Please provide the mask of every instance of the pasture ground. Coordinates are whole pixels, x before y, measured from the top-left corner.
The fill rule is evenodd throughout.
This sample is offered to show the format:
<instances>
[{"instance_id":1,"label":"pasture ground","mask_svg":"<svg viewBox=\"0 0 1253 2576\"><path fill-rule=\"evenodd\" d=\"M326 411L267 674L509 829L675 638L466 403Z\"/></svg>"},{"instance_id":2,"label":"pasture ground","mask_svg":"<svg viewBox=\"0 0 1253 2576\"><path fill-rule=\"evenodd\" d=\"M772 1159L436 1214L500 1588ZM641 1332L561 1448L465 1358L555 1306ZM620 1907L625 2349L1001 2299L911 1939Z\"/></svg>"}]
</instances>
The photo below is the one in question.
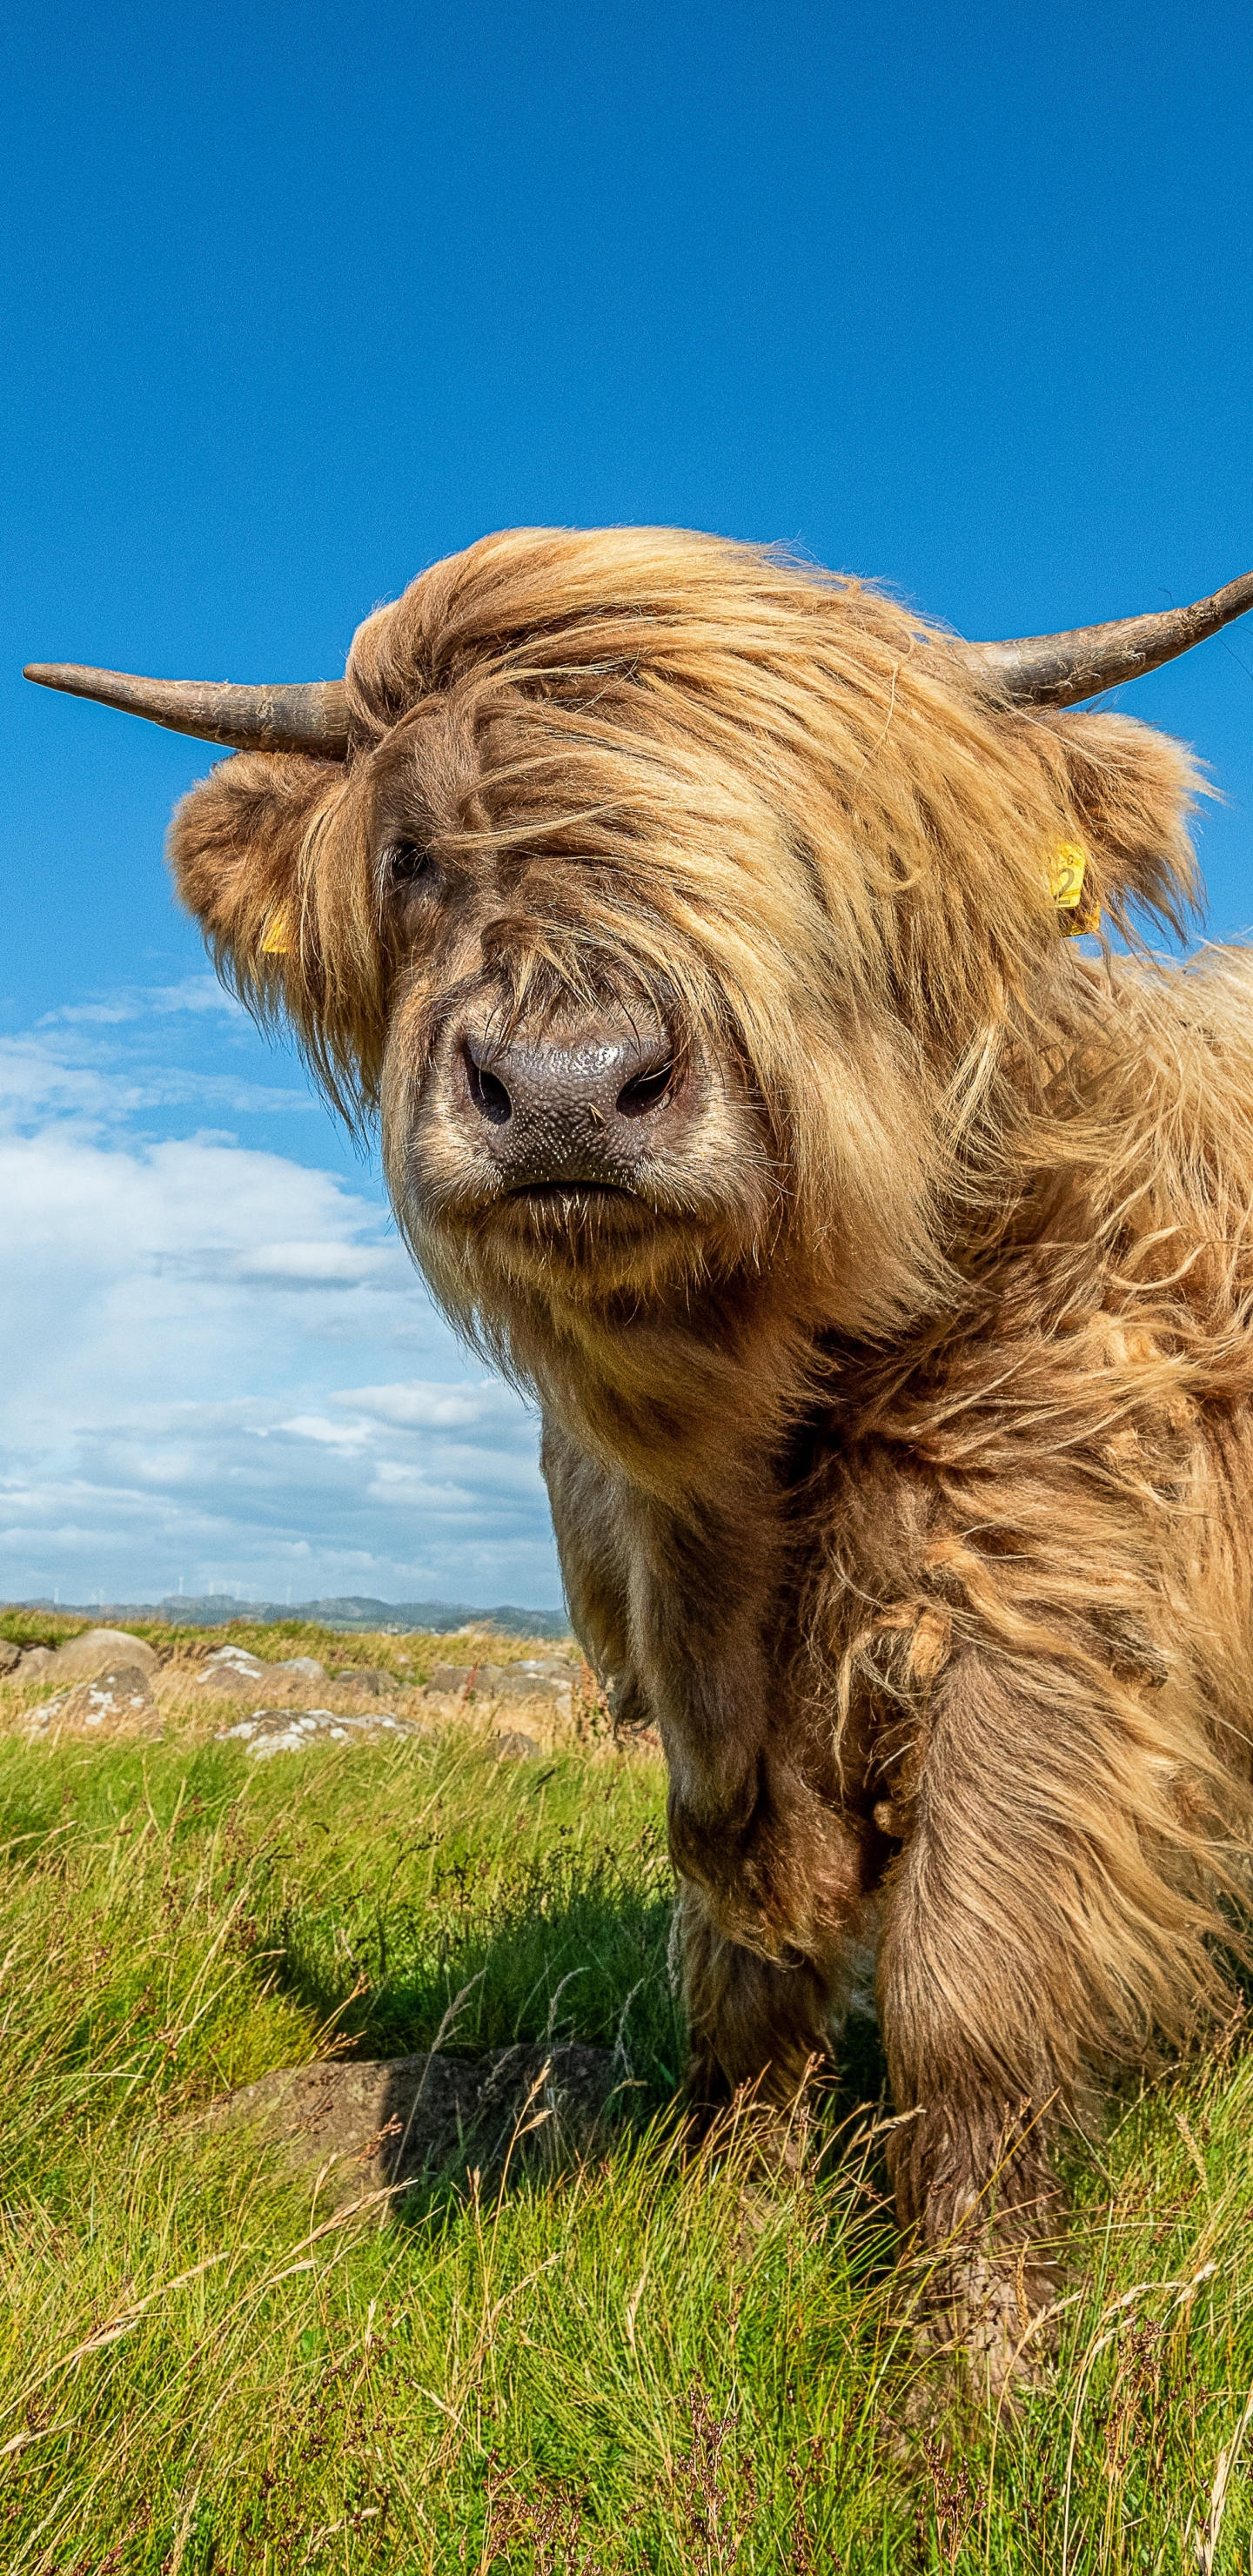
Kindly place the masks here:
<instances>
[{"instance_id":1,"label":"pasture ground","mask_svg":"<svg viewBox=\"0 0 1253 2576\"><path fill-rule=\"evenodd\" d=\"M1071 2159L1074 2200L1057 2371L1018 2414L920 2394L876 2137L881 2073L871 2045L853 2061L822 2160L791 2198L763 2210L746 2190L743 2139L685 2163L671 2107L684 2041L664 1970L670 1897L659 1761L574 1735L541 1759L503 1763L472 1718L387 1747L322 1745L260 1764L214 1734L224 1716L167 1693L161 1741L28 1741L12 1685L0 1689L0 2099L0 2568L39 2576L200 2576L294 2570L599 2576L599 2571L1003 2572L1234 2571L1253 2565L1253 2425L1253 2057L1235 2024L1212 2054L1120 2106L1100 2140ZM445 2180L404 2204L336 2207L251 2135L198 2123L209 2101L271 2069L352 2048L367 2057L565 2036L621 2049L631 2114L610 2150L572 2174L512 2176L498 2196ZM352 1639L352 1656L424 1676L449 1640ZM231 1628L264 1657L327 1649L328 1639Z\"/></svg>"}]
</instances>

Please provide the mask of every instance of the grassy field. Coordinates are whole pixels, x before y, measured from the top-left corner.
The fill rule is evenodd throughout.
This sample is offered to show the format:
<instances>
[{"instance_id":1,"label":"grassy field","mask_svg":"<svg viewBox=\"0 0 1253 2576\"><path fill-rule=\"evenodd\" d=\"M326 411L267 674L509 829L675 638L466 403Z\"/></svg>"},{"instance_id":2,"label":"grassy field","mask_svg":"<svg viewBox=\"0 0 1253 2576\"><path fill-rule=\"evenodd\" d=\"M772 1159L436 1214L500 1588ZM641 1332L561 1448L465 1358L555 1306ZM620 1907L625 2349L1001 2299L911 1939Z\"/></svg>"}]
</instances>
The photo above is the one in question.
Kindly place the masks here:
<instances>
[{"instance_id":1,"label":"grassy field","mask_svg":"<svg viewBox=\"0 0 1253 2576\"><path fill-rule=\"evenodd\" d=\"M6 2571L473 2571L969 2571L1232 2570L1253 2565L1245 2411L1253 2370L1253 2063L1232 2031L1222 2051L1121 2109L1075 2169L1061 2357L1053 2380L1014 2417L922 2404L878 2160L879 2066L863 2049L820 2167L791 2199L746 2227L742 2144L685 2164L670 2109L684 2041L664 1970L670 1896L659 1763L596 1741L506 1764L472 1723L382 1748L327 1746L257 1764L172 1700L160 1742L30 1744L13 1687L0 1691L0 2087L0 2565ZM632 2117L609 2154L562 2179L515 2178L502 2197L432 2185L415 2208L333 2207L250 2137L199 2124L210 2100L268 2070L350 2048L374 2057L432 2045L472 2054L515 2038L571 2037L620 2047L634 2077ZM421 1678L449 1641L352 1638L348 1652ZM270 1657L299 1650L285 1631L232 1629Z\"/></svg>"}]
</instances>

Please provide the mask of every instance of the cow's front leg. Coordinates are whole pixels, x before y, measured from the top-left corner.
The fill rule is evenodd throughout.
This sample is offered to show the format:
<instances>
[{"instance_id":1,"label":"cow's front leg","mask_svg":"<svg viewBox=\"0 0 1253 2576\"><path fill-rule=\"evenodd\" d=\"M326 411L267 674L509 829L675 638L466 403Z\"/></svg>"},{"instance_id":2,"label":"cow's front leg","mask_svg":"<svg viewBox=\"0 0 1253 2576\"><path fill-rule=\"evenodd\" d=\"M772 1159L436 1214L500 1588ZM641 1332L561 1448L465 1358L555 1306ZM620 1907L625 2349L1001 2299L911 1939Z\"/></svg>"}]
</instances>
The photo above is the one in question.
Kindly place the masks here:
<instances>
[{"instance_id":1,"label":"cow's front leg","mask_svg":"<svg viewBox=\"0 0 1253 2576\"><path fill-rule=\"evenodd\" d=\"M879 2015L899 2125L889 2143L900 2221L930 2262L928 2340L950 2339L994 2389L1032 2380L1048 2344L1047 2312L1056 2293L1056 2239L1060 2210L1049 2150L1076 2095L1093 2002L1109 1972L1083 1906L1068 1901L1076 1880L1075 1831L1067 1810L1065 1729L1055 1723L1056 1805L1050 1800L1050 1762L1043 1733L1048 1675L1017 1702L1006 1670L973 1652L954 1662L935 1698L928 1747L904 1812L891 1819L904 1842L885 1884L878 1976ZM1033 1743L1034 1774L1019 1768L1022 1742Z\"/></svg>"},{"instance_id":2,"label":"cow's front leg","mask_svg":"<svg viewBox=\"0 0 1253 2576\"><path fill-rule=\"evenodd\" d=\"M674 1959L679 1969L689 2029L689 2059L684 2089L695 2128L702 2132L743 2090L788 2150L797 2144L796 2116L813 2081L823 2073L830 2046L832 2018L843 1995L839 1944L831 1943L822 1959L794 1953L768 1958L725 1935L705 1890L689 1879L681 1883L676 1916Z\"/></svg>"},{"instance_id":3,"label":"cow's front leg","mask_svg":"<svg viewBox=\"0 0 1253 2576\"><path fill-rule=\"evenodd\" d=\"M1057 2129L1057 2088L1044 2068L1019 2091L1008 2067L1000 2074L974 2057L955 1995L920 2010L915 1981L904 1968L897 1942L891 1939L880 1991L880 2012L895 2104L904 2116L888 2143L901 2230L928 2262L923 2300L923 2349L952 2349L992 2392L1034 2385L1050 2348L1048 2317L1058 2286L1056 2244L1060 2202L1048 2152Z\"/></svg>"},{"instance_id":4,"label":"cow's front leg","mask_svg":"<svg viewBox=\"0 0 1253 2576\"><path fill-rule=\"evenodd\" d=\"M867 1885L864 1837L821 1792L804 1719L767 1651L777 1592L775 1541L760 1513L750 1533L737 1526L732 1511L707 1508L699 1515L636 1525L631 1598L632 1656L661 1729L670 1771L668 1826L671 1853L681 1884L678 1945L691 2038L687 2093L698 2122L747 2086L761 2108L787 2123L808 2078L828 2053L832 2013L843 1983L848 1934L860 1917Z\"/></svg>"},{"instance_id":5,"label":"cow's front leg","mask_svg":"<svg viewBox=\"0 0 1253 2576\"><path fill-rule=\"evenodd\" d=\"M696 2118L704 2119L746 2085L772 2110L786 2112L827 2048L832 2007L842 1988L847 1931L860 1913L865 1877L861 1841L804 1778L800 1732L766 1650L777 1583L777 1548L757 1477L751 1515L726 1502L675 1514L643 1498L550 1423L543 1452L567 1589L578 1633L604 1676L613 1675L632 1715L652 1717L662 1732L670 1771L668 1835L681 1886L678 1949L693 2045L686 2090Z\"/></svg>"},{"instance_id":6,"label":"cow's front leg","mask_svg":"<svg viewBox=\"0 0 1253 2576\"><path fill-rule=\"evenodd\" d=\"M633 1495L629 1506L628 1603L630 1668L660 1728L669 1768L668 1826L672 1858L679 1873L707 1890L723 1930L769 1952L783 1939L782 1911L762 1884L768 1821L763 1809L764 1773L771 1715L764 1636L772 1588L770 1531L751 1550L733 1507L693 1506L680 1515Z\"/></svg>"},{"instance_id":7,"label":"cow's front leg","mask_svg":"<svg viewBox=\"0 0 1253 2576\"><path fill-rule=\"evenodd\" d=\"M565 1590L575 1634L609 1699L615 1726L627 1730L650 1723L653 1715L632 1657L629 1630L630 1561L624 1535L620 1482L552 1420L545 1422L540 1458L549 1492Z\"/></svg>"}]
</instances>

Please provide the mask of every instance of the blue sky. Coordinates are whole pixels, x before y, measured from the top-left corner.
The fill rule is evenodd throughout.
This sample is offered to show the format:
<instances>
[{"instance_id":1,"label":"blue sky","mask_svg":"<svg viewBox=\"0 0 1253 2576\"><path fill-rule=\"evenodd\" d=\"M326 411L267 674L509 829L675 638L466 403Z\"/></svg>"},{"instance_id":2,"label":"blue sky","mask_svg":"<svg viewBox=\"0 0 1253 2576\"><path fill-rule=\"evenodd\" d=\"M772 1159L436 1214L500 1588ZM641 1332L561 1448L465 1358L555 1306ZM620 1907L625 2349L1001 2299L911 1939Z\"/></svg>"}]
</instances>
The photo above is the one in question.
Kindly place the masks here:
<instances>
[{"instance_id":1,"label":"blue sky","mask_svg":"<svg viewBox=\"0 0 1253 2576\"><path fill-rule=\"evenodd\" d=\"M952 7L499 5L88 10L71 4L10 28L0 150L8 212L3 629L4 941L0 959L0 1159L12 1221L0 1285L0 1333L19 1357L0 1396L0 1593L149 1594L175 1584L556 1600L557 1582L527 1416L456 1349L394 1245L373 1167L343 1142L285 1053L264 1046L208 981L195 932L171 910L160 854L169 808L212 755L120 717L22 687L21 662L56 657L215 678L332 676L360 617L432 559L501 523L665 520L797 543L823 561L881 577L969 634L1033 631L1189 598L1253 564L1252 20L1245 6ZM1225 798L1202 831L1217 936L1253 923L1253 634L1240 627L1122 700L1197 744Z\"/></svg>"}]
</instances>

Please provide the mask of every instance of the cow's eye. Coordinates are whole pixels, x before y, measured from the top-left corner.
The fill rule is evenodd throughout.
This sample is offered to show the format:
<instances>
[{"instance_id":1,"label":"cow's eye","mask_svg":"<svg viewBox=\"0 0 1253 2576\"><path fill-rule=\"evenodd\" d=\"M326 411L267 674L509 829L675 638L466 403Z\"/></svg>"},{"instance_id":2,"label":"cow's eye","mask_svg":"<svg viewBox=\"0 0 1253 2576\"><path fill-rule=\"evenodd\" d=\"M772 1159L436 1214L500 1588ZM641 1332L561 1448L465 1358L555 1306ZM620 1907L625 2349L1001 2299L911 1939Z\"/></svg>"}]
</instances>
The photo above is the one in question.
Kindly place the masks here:
<instances>
[{"instance_id":1,"label":"cow's eye","mask_svg":"<svg viewBox=\"0 0 1253 2576\"><path fill-rule=\"evenodd\" d=\"M392 845L387 857L387 873L389 885L396 888L407 888L419 882L431 869L431 854L415 841L400 841Z\"/></svg>"}]
</instances>

